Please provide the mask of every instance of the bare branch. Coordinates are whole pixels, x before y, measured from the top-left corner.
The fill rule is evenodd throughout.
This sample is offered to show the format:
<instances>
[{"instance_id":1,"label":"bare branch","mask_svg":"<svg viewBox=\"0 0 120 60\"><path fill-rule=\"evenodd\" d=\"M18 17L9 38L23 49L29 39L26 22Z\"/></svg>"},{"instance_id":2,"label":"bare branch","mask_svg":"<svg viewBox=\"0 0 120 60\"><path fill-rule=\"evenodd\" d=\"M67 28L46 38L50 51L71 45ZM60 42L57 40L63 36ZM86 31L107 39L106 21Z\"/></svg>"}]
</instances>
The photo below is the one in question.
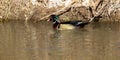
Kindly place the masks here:
<instances>
[{"instance_id":1,"label":"bare branch","mask_svg":"<svg viewBox=\"0 0 120 60\"><path fill-rule=\"evenodd\" d=\"M46 20L49 16L53 14L60 15L68 11L75 2L72 2L74 3L70 3L72 4L68 6L61 9L61 10L54 12L53 13L43 17L39 20L38 21L42 20ZM37 22L36 20L35 22Z\"/></svg>"},{"instance_id":2,"label":"bare branch","mask_svg":"<svg viewBox=\"0 0 120 60\"><path fill-rule=\"evenodd\" d=\"M95 18L101 15L104 11L106 7L109 3L109 1L105 3L98 12L95 13L94 17L93 17L88 21L90 22L94 20L94 18Z\"/></svg>"}]
</instances>

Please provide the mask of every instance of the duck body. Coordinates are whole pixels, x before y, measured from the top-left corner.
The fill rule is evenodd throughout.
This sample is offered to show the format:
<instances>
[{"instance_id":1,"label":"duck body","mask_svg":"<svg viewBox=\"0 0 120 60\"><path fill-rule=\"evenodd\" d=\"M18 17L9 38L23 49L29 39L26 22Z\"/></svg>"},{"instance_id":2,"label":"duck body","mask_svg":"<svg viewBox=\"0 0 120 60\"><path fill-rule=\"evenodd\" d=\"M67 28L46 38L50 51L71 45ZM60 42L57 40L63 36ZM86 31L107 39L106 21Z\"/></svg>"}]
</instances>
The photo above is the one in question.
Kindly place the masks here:
<instances>
[{"instance_id":1,"label":"duck body","mask_svg":"<svg viewBox=\"0 0 120 60\"><path fill-rule=\"evenodd\" d=\"M60 24L58 28L56 29L63 30L69 29L70 30L71 29L75 29L76 27L70 24Z\"/></svg>"},{"instance_id":2,"label":"duck body","mask_svg":"<svg viewBox=\"0 0 120 60\"><path fill-rule=\"evenodd\" d=\"M90 22L81 21L77 20L79 21L70 21L60 22L60 20L59 20L57 15L51 15L49 21L52 21L53 23L53 28L61 30L67 29L71 29L80 28L81 27L82 28Z\"/></svg>"},{"instance_id":3,"label":"duck body","mask_svg":"<svg viewBox=\"0 0 120 60\"><path fill-rule=\"evenodd\" d=\"M65 21L67 22L62 22L59 24L68 24L72 25L76 27L83 27L90 22L78 21Z\"/></svg>"}]
</instances>

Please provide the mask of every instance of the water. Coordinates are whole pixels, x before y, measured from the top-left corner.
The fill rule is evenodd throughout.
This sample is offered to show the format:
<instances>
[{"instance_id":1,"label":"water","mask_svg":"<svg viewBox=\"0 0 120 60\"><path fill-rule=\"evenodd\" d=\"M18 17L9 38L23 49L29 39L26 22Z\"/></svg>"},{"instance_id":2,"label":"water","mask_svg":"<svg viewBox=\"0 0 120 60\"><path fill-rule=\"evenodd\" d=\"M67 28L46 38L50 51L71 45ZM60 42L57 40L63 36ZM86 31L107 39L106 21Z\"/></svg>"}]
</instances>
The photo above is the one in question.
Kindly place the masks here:
<instances>
[{"instance_id":1,"label":"water","mask_svg":"<svg viewBox=\"0 0 120 60\"><path fill-rule=\"evenodd\" d=\"M68 30L59 31L52 29L51 25L52 24L47 22L31 23L25 23L18 21L10 21L12 22L0 23L0 60L120 60L120 23L101 22L92 23L90 24L84 28L80 29Z\"/></svg>"}]
</instances>

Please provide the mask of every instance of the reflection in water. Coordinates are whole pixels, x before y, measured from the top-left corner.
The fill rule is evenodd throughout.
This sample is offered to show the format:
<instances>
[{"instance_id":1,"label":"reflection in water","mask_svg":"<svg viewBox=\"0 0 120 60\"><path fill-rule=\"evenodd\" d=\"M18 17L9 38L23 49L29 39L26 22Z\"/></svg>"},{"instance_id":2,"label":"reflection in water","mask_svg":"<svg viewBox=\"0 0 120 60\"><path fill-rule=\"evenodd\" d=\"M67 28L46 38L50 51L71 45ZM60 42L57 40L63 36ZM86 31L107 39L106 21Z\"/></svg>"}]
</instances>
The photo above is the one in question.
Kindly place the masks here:
<instances>
[{"instance_id":1,"label":"reflection in water","mask_svg":"<svg viewBox=\"0 0 120 60\"><path fill-rule=\"evenodd\" d=\"M12 22L0 23L0 60L119 60L120 58L120 37L120 24L118 23L111 23L107 22L97 23L93 23L89 25L82 29L66 30L63 31L53 30L51 26L52 25L47 22L43 22L32 24L34 23L23 23L19 21L10 21Z\"/></svg>"}]
</instances>

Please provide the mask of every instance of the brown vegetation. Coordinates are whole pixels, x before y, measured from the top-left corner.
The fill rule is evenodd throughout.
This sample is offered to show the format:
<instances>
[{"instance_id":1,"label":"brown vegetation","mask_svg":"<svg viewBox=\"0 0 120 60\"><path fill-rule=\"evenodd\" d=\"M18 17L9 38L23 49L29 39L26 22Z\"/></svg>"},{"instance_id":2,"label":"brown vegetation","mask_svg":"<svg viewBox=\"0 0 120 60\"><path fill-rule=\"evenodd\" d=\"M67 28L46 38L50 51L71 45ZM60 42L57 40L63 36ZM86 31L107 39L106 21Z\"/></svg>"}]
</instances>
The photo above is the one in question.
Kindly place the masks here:
<instances>
[{"instance_id":1,"label":"brown vegetation","mask_svg":"<svg viewBox=\"0 0 120 60\"><path fill-rule=\"evenodd\" d=\"M51 6L49 4L49 0L35 0L37 1L33 4L34 3L30 1L32 0L14 0L14 3L13 0L0 0L0 21L7 20L25 20L38 21L47 19L51 14L55 14L60 15L62 21L63 20L90 20L92 21L94 19L102 16L103 17L113 21L114 19L114 21L118 21L120 20L119 16L120 18L120 1L118 0L94 0L96 1L92 0L88 0L91 1L86 6L81 4L84 2L81 0L72 0L73 3L69 4L71 5L65 6L64 7L64 3L62 6L49 7L47 6ZM65 0L62 2L66 1L68 0Z\"/></svg>"}]
</instances>

